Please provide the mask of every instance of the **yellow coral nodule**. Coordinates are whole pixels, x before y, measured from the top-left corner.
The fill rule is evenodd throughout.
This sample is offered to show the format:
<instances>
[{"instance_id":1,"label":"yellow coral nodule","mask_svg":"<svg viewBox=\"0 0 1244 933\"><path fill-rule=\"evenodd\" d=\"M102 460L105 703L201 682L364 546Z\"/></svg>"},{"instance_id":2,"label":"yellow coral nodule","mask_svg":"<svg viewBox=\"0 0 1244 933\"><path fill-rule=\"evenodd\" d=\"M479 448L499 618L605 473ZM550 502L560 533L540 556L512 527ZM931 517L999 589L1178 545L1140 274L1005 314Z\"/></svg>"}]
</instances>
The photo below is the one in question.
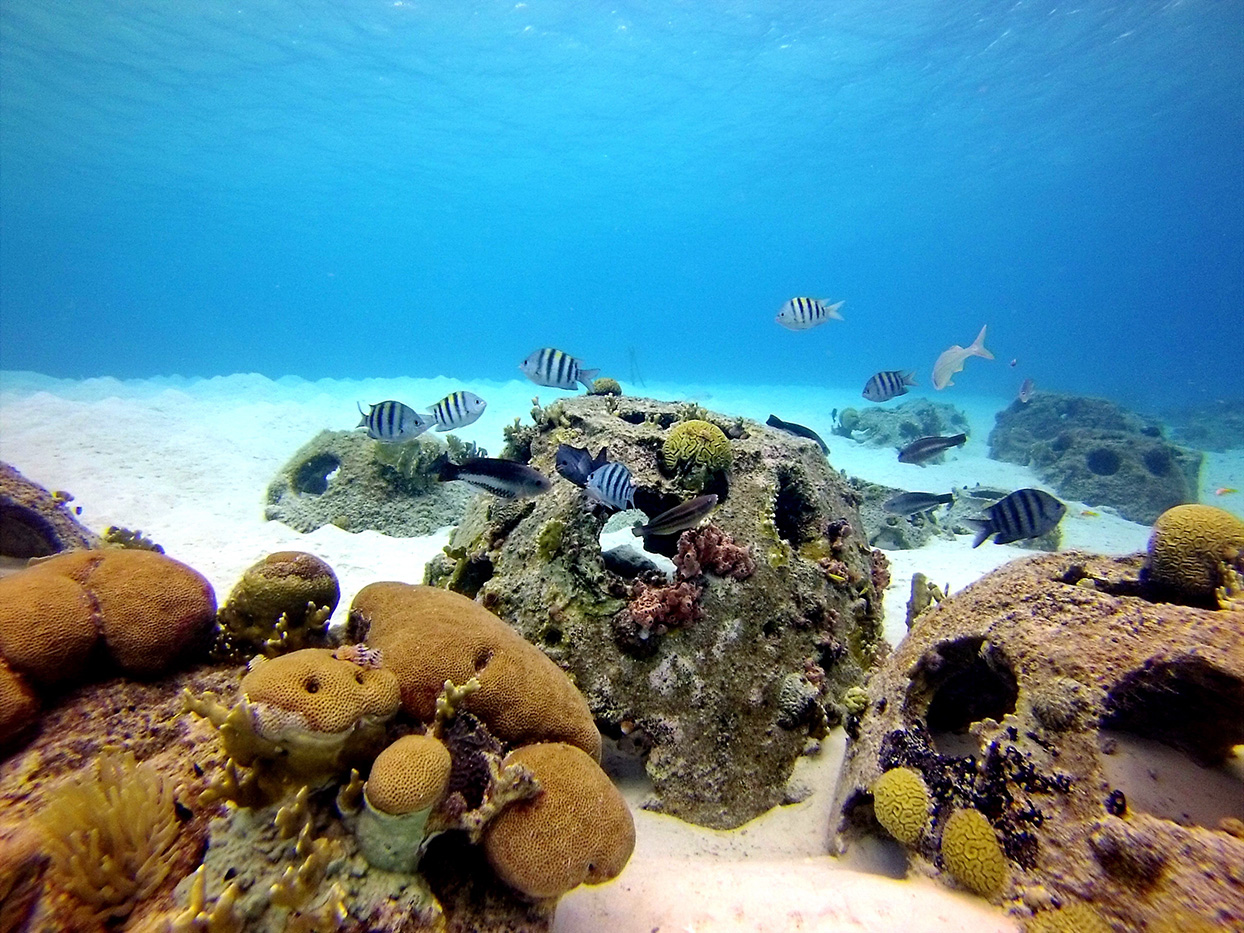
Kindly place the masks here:
<instances>
[{"instance_id":1,"label":"yellow coral nodule","mask_svg":"<svg viewBox=\"0 0 1244 933\"><path fill-rule=\"evenodd\" d=\"M984 815L975 809L956 810L947 821L943 830L941 845L942 858L951 875L962 885L980 896L988 898L997 895L1005 884L1008 874L1006 860L992 826Z\"/></svg>"},{"instance_id":2,"label":"yellow coral nodule","mask_svg":"<svg viewBox=\"0 0 1244 933\"><path fill-rule=\"evenodd\" d=\"M878 821L895 839L909 846L915 845L923 834L928 818L931 797L921 776L911 768L899 767L884 772L873 784L874 812Z\"/></svg>"},{"instance_id":3,"label":"yellow coral nodule","mask_svg":"<svg viewBox=\"0 0 1244 933\"><path fill-rule=\"evenodd\" d=\"M728 470L732 464L733 456L729 440L721 429L711 422L696 419L677 423L670 430L663 444L662 453L663 463L669 473L684 471L711 474Z\"/></svg>"}]
</instances>

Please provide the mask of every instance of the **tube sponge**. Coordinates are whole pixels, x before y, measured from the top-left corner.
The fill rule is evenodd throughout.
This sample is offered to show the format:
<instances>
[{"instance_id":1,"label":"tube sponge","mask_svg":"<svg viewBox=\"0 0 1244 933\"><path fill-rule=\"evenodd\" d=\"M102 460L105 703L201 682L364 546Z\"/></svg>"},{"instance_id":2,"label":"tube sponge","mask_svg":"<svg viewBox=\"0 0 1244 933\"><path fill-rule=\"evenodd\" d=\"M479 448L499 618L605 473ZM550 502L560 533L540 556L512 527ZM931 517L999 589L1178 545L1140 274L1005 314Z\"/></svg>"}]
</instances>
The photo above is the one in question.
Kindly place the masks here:
<instances>
[{"instance_id":1,"label":"tube sponge","mask_svg":"<svg viewBox=\"0 0 1244 933\"><path fill-rule=\"evenodd\" d=\"M992 827L986 817L976 809L962 809L954 812L946 822L942 835L941 852L944 863L957 882L981 896L988 898L1000 892L1008 876L1006 860Z\"/></svg>"},{"instance_id":2,"label":"tube sponge","mask_svg":"<svg viewBox=\"0 0 1244 933\"><path fill-rule=\"evenodd\" d=\"M874 812L878 821L894 838L908 846L914 846L923 834L928 816L930 797L926 786L920 775L910 768L900 767L884 772L873 784Z\"/></svg>"},{"instance_id":3,"label":"tube sponge","mask_svg":"<svg viewBox=\"0 0 1244 933\"><path fill-rule=\"evenodd\" d=\"M617 876L627 864L635 844L634 822L625 800L591 756L574 746L563 743L543 743L520 748L507 755L503 766L523 765L533 773L542 790L537 796L511 804L485 826L483 840L484 851L496 874L510 887L532 899L556 898L581 884L600 884Z\"/></svg>"}]
</instances>

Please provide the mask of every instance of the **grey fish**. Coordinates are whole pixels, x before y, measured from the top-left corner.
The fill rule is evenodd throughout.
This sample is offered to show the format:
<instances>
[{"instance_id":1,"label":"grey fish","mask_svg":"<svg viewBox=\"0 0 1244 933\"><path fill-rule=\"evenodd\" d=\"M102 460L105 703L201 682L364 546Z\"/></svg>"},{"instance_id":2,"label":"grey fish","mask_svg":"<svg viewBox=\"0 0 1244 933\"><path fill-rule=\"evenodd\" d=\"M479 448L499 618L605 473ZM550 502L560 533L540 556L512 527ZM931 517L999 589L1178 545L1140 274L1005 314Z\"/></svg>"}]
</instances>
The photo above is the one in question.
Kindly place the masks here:
<instances>
[{"instance_id":1,"label":"grey fish","mask_svg":"<svg viewBox=\"0 0 1244 933\"><path fill-rule=\"evenodd\" d=\"M369 438L385 442L403 442L417 437L426 431L435 422L428 416L417 411L394 399L371 405L368 413L363 413L360 405L359 410L362 419L356 427L366 427Z\"/></svg>"},{"instance_id":2,"label":"grey fish","mask_svg":"<svg viewBox=\"0 0 1244 933\"><path fill-rule=\"evenodd\" d=\"M463 427L475 422L482 415L487 403L479 396L469 391L459 390L450 394L436 403L431 412L431 418L436 423L438 432L443 432Z\"/></svg>"},{"instance_id":3,"label":"grey fish","mask_svg":"<svg viewBox=\"0 0 1244 933\"><path fill-rule=\"evenodd\" d=\"M925 461L953 447L961 446L966 443L967 438L966 434L961 433L951 436L929 436L918 438L900 450L898 456L899 462L923 465Z\"/></svg>"},{"instance_id":4,"label":"grey fish","mask_svg":"<svg viewBox=\"0 0 1244 933\"><path fill-rule=\"evenodd\" d=\"M915 386L914 371L880 371L869 378L864 388L862 395L867 401L881 403L906 394L909 386Z\"/></svg>"},{"instance_id":5,"label":"grey fish","mask_svg":"<svg viewBox=\"0 0 1244 933\"><path fill-rule=\"evenodd\" d=\"M805 330L820 325L831 319L838 320L843 319L839 311L844 302L840 301L832 304L826 300L804 297L795 297L784 303L775 318L776 322L790 330Z\"/></svg>"},{"instance_id":6,"label":"grey fish","mask_svg":"<svg viewBox=\"0 0 1244 933\"><path fill-rule=\"evenodd\" d=\"M564 389L575 389L579 382L591 390L593 380L600 369L583 369L581 361L556 348L542 348L531 353L519 366L520 370L533 382L539 385Z\"/></svg>"},{"instance_id":7,"label":"grey fish","mask_svg":"<svg viewBox=\"0 0 1244 933\"><path fill-rule=\"evenodd\" d=\"M939 505L953 503L955 496L951 493L941 495L927 492L903 492L895 495L886 500L882 506L884 510L893 514L904 516L927 511Z\"/></svg>"},{"instance_id":8,"label":"grey fish","mask_svg":"<svg viewBox=\"0 0 1244 933\"><path fill-rule=\"evenodd\" d=\"M632 528L633 535L646 537L650 535L671 535L696 527L702 519L710 513L717 504L718 498L717 494L706 494L689 500L659 514L643 525L637 525Z\"/></svg>"},{"instance_id":9,"label":"grey fish","mask_svg":"<svg viewBox=\"0 0 1244 933\"><path fill-rule=\"evenodd\" d=\"M551 479L528 465L509 460L483 457L469 458L460 464L449 461L446 456L439 464L438 478L442 481L461 480L480 490L502 498L513 499L528 497L547 492L552 486Z\"/></svg>"},{"instance_id":10,"label":"grey fish","mask_svg":"<svg viewBox=\"0 0 1244 933\"><path fill-rule=\"evenodd\" d=\"M591 473L585 487L585 491L590 499L619 510L623 510L633 507L635 488L631 473L625 465L617 461L607 463Z\"/></svg>"},{"instance_id":11,"label":"grey fish","mask_svg":"<svg viewBox=\"0 0 1244 933\"><path fill-rule=\"evenodd\" d=\"M608 447L602 447L596 458L591 457L589 449L560 444L556 452L555 467L558 474L581 488L585 486L591 473L608 463Z\"/></svg>"},{"instance_id":12,"label":"grey fish","mask_svg":"<svg viewBox=\"0 0 1244 933\"><path fill-rule=\"evenodd\" d=\"M1005 544L1024 539L1038 537L1048 532L1058 525L1066 510L1064 503L1044 491L1033 488L1021 488L984 509L986 517L979 519L967 519L968 523L977 529L972 548L977 547L991 535L996 535L994 543Z\"/></svg>"},{"instance_id":13,"label":"grey fish","mask_svg":"<svg viewBox=\"0 0 1244 933\"><path fill-rule=\"evenodd\" d=\"M800 437L806 438L814 441L824 453L829 454L829 448L817 433L811 429L799 424L782 420L775 415L771 414L766 421L767 425Z\"/></svg>"}]
</instances>

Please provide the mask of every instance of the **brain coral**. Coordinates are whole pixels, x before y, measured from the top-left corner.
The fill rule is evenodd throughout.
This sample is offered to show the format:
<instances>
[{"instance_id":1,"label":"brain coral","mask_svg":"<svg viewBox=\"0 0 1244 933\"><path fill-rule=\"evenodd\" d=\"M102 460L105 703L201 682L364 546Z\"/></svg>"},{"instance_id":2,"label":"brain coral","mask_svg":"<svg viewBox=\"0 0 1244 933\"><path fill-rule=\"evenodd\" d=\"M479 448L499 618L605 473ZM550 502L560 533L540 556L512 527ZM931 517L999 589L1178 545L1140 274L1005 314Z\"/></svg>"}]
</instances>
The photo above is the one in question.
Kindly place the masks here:
<instances>
[{"instance_id":1,"label":"brain coral","mask_svg":"<svg viewBox=\"0 0 1244 933\"><path fill-rule=\"evenodd\" d=\"M514 889L533 899L556 898L580 884L600 884L617 876L625 866L635 846L634 822L624 799L593 759L576 747L562 743L546 743L521 747L508 755L504 765L522 764L531 770L543 791L536 797L511 804L486 826L482 843L488 859L499 877Z\"/></svg>"},{"instance_id":2,"label":"brain coral","mask_svg":"<svg viewBox=\"0 0 1244 933\"><path fill-rule=\"evenodd\" d=\"M1244 521L1224 510L1207 505L1189 504L1174 507L1161 514L1154 525L1148 548L1146 575L1149 583L1179 599L1199 604L1213 605L1215 590L1221 583L1221 565L1240 561L1244 546Z\"/></svg>"},{"instance_id":3,"label":"brain coral","mask_svg":"<svg viewBox=\"0 0 1244 933\"><path fill-rule=\"evenodd\" d=\"M1095 909L1084 903L1074 903L1053 911L1041 911L1025 927L1025 933L1111 933L1112 928Z\"/></svg>"},{"instance_id":4,"label":"brain coral","mask_svg":"<svg viewBox=\"0 0 1244 933\"><path fill-rule=\"evenodd\" d=\"M894 838L907 845L915 845L923 834L928 817L930 797L922 777L911 768L900 767L884 772L872 785L875 815L878 821Z\"/></svg>"},{"instance_id":5,"label":"brain coral","mask_svg":"<svg viewBox=\"0 0 1244 933\"><path fill-rule=\"evenodd\" d=\"M1006 880L1008 872L1005 858L992 827L984 815L975 809L956 810L947 821L942 833L941 852L944 863L957 882L983 897L990 897L1000 892Z\"/></svg>"},{"instance_id":6,"label":"brain coral","mask_svg":"<svg viewBox=\"0 0 1244 933\"><path fill-rule=\"evenodd\" d=\"M670 430L663 444L662 457L664 466L669 473L682 475L697 480L701 487L708 475L726 471L731 467L733 456L729 441L724 432L713 423L701 420L689 420L677 423Z\"/></svg>"},{"instance_id":7,"label":"brain coral","mask_svg":"<svg viewBox=\"0 0 1244 933\"><path fill-rule=\"evenodd\" d=\"M351 631L382 652L385 666L397 674L404 709L423 722L433 721L435 704L447 680L459 685L477 677L481 686L466 702L464 708L483 719L494 736L511 744L561 740L581 747L598 761L602 742L585 698L556 664L497 617L465 596L435 587L384 582L367 585L355 596L350 613Z\"/></svg>"}]
</instances>

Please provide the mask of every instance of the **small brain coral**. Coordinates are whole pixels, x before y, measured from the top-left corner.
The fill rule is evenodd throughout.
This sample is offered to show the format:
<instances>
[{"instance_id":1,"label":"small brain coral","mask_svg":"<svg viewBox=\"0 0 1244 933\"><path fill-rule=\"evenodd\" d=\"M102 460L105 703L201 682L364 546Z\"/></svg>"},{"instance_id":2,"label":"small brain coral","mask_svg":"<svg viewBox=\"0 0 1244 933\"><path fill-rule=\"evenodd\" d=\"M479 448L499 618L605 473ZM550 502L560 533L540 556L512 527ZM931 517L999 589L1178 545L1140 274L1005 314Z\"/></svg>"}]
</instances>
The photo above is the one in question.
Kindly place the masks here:
<instances>
[{"instance_id":1,"label":"small brain coral","mask_svg":"<svg viewBox=\"0 0 1244 933\"><path fill-rule=\"evenodd\" d=\"M900 767L884 772L872 785L875 815L878 821L895 839L909 846L915 845L923 834L928 817L930 798L926 785L920 775L910 768Z\"/></svg>"},{"instance_id":2,"label":"small brain coral","mask_svg":"<svg viewBox=\"0 0 1244 933\"><path fill-rule=\"evenodd\" d=\"M610 377L599 377L593 381L589 394L594 395L609 395L620 396L622 393L620 385L617 380Z\"/></svg>"},{"instance_id":3,"label":"small brain coral","mask_svg":"<svg viewBox=\"0 0 1244 933\"><path fill-rule=\"evenodd\" d=\"M536 797L511 804L486 825L483 838L484 852L497 875L510 887L532 899L556 898L581 884L600 884L617 876L627 864L635 845L635 825L626 802L594 760L577 747L561 743L545 743L522 747L507 755L505 766L520 764L531 770L542 790Z\"/></svg>"},{"instance_id":4,"label":"small brain coral","mask_svg":"<svg viewBox=\"0 0 1244 933\"><path fill-rule=\"evenodd\" d=\"M1025 925L1025 933L1112 933L1112 928L1095 909L1084 903L1074 903L1056 910L1040 912Z\"/></svg>"},{"instance_id":5,"label":"small brain coral","mask_svg":"<svg viewBox=\"0 0 1244 933\"><path fill-rule=\"evenodd\" d=\"M951 875L963 886L983 897L992 897L1000 892L1008 876L1006 861L991 824L980 811L973 809L956 810L947 821L942 833L941 850L942 858Z\"/></svg>"},{"instance_id":6,"label":"small brain coral","mask_svg":"<svg viewBox=\"0 0 1244 933\"><path fill-rule=\"evenodd\" d=\"M1239 570L1244 559L1244 521L1223 509L1199 504L1187 504L1168 509L1155 522L1149 543L1145 572L1149 584L1179 600L1201 605L1214 605L1215 591L1223 582L1224 569L1233 565Z\"/></svg>"},{"instance_id":7,"label":"small brain coral","mask_svg":"<svg viewBox=\"0 0 1244 933\"><path fill-rule=\"evenodd\" d=\"M36 819L50 855L53 884L74 898L78 910L99 922L126 917L163 882L171 866L167 856L181 825L176 813L172 788L152 766L137 763L132 753L106 753L97 760L94 777L65 783L51 790Z\"/></svg>"},{"instance_id":8,"label":"small brain coral","mask_svg":"<svg viewBox=\"0 0 1244 933\"><path fill-rule=\"evenodd\" d=\"M714 424L701 420L690 420L677 423L671 428L663 444L662 461L667 472L685 479L691 485L703 487L711 475L729 470L732 464L733 455L729 441L724 432Z\"/></svg>"}]
</instances>

